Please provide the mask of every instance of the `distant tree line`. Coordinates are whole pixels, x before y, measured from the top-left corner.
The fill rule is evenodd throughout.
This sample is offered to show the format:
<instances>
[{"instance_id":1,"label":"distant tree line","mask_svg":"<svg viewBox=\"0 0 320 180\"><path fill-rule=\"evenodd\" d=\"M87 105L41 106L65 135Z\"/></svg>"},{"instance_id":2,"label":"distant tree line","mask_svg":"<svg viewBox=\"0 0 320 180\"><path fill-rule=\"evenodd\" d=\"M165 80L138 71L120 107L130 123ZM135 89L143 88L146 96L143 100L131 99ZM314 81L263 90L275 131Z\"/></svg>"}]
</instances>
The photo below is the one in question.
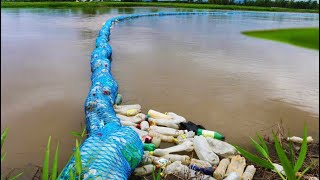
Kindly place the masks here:
<instances>
[{"instance_id":1,"label":"distant tree line","mask_svg":"<svg viewBox=\"0 0 320 180\"><path fill-rule=\"evenodd\" d=\"M174 1L169 1L179 3L179 2L188 3L204 3L209 4L230 5L238 5L249 6L272 7L292 8L301 9L319 9L319 3L315 0L301 1L303 0L205 0L208 1L202 0L178 0ZM114 1L112 0L0 0L3 1L22 1L26 2L53 1L63 1L67 2L82 1ZM151 2L164 2L167 0L117 0L115 1L132 2L140 2L144 1Z\"/></svg>"}]
</instances>

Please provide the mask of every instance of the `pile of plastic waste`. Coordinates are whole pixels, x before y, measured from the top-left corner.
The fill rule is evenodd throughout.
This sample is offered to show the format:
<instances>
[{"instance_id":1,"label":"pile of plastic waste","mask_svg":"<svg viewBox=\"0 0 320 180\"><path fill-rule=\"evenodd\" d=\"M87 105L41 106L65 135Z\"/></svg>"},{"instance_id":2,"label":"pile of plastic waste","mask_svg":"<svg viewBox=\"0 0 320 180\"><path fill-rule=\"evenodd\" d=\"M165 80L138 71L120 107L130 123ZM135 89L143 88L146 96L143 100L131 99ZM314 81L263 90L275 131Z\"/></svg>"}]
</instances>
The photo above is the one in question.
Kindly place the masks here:
<instances>
[{"instance_id":1,"label":"pile of plastic waste","mask_svg":"<svg viewBox=\"0 0 320 180\"><path fill-rule=\"evenodd\" d=\"M240 156L235 148L230 144L224 141L225 137L218 132L207 130L202 126L186 120L186 118L172 112L162 113L151 109L145 114L141 112L141 106L138 104L124 105L120 105L122 96L119 94L114 106L114 110L122 125L132 128L139 136L143 144L144 152L142 161L133 173L138 176L147 176L157 169L161 168L163 176L172 174L184 179L215 179L238 180L242 179L249 180L253 179L256 169L252 164L247 166L245 157ZM187 155L181 155L184 153L190 153L194 151L198 158L193 158ZM171 147L161 148L162 144L171 145Z\"/></svg>"}]
</instances>

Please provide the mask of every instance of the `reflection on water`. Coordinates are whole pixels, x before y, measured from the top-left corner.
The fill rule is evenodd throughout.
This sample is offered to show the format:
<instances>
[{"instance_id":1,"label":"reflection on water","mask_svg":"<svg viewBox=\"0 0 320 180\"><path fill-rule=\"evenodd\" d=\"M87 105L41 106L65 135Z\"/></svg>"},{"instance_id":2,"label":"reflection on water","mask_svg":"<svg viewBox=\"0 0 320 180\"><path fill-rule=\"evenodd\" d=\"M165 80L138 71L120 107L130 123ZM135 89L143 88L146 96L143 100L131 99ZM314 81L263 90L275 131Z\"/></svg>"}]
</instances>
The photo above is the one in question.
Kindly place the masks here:
<instances>
[{"instance_id":1,"label":"reflection on water","mask_svg":"<svg viewBox=\"0 0 320 180\"><path fill-rule=\"evenodd\" d=\"M120 91L124 96L124 103L140 103L145 113L150 108L162 111L173 111L186 117L187 119L203 125L208 129L217 130L226 136L229 142L244 145L249 144L247 136L254 136L255 131L268 134L272 130L260 131L273 125L281 119L294 135L301 135L303 122L308 122L310 134L318 141L319 111L319 52L280 43L247 37L240 34L241 31L257 29L289 27L318 26L319 16L315 14L230 12L229 15L201 16L178 16L141 18L120 23L112 29L111 42L113 49L113 73L120 85ZM83 104L90 86L90 57L98 30L107 19L118 14L140 13L164 11L193 11L189 9L141 8L108 8L86 9L76 8L74 9L2 9L1 14L1 60L1 125L10 129L5 148L8 153L1 172L6 172L13 167L25 168L25 179L30 179L34 172L34 165L41 165L48 135L53 137L53 148L59 139L61 146L59 167L63 167L72 151L74 140L69 131L80 131L84 124Z\"/></svg>"}]
</instances>

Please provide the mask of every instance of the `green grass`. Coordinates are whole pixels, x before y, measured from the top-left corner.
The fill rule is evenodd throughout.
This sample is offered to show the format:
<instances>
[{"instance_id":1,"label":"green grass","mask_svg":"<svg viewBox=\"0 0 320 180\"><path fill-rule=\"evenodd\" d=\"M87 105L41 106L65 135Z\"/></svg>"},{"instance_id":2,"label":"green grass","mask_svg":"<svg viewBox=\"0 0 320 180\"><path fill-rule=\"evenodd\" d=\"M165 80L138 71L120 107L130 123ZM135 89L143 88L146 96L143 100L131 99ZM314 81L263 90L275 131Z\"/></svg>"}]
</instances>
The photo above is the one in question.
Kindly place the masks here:
<instances>
[{"instance_id":1,"label":"green grass","mask_svg":"<svg viewBox=\"0 0 320 180\"><path fill-rule=\"evenodd\" d=\"M278 29L268 30L252 31L248 31L242 32L243 34L254 37L259 38L277 41L294 45L306 48L314 49L319 50L319 28L292 28L290 29Z\"/></svg>"},{"instance_id":2,"label":"green grass","mask_svg":"<svg viewBox=\"0 0 320 180\"><path fill-rule=\"evenodd\" d=\"M155 2L1 2L1 8L70 8L81 7L85 8L108 7L163 7L182 8L205 9L215 9L236 10L240 10L261 11L265 11L288 12L300 12L319 13L319 10L305 9L298 9L284 8L272 7L274 8L266 7L247 6L233 5L228 5L206 4L182 3L177 3Z\"/></svg>"}]
</instances>

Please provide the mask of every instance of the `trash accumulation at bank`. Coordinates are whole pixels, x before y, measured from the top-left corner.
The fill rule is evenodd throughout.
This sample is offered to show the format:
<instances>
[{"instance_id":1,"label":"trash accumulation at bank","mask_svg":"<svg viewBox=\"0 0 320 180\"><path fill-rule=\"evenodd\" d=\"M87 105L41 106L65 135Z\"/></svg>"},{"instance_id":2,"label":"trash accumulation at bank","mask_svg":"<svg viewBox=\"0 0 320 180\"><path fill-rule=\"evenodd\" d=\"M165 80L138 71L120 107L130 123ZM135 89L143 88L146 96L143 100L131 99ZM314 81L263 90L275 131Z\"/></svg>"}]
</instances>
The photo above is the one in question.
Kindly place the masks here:
<instances>
[{"instance_id":1,"label":"trash accumulation at bank","mask_svg":"<svg viewBox=\"0 0 320 180\"><path fill-rule=\"evenodd\" d=\"M221 134L215 131L207 130L202 126L198 125L186 120L186 118L172 112L163 113L150 109L147 114L141 113L141 106L138 104L130 105L115 105L114 109L118 118L123 126L127 126L133 129L139 136L143 144L144 152L142 161L133 173L138 176L145 176L153 173L157 169L161 169L163 176L172 174L184 179L214 179L225 179L236 180L241 178L249 180L253 178L256 168L252 165L247 165L245 158L238 154L237 150L231 145L224 141L225 137ZM180 152L194 152L198 158L193 158L187 155L181 155ZM170 143L168 148L161 148L162 143Z\"/></svg>"},{"instance_id":2,"label":"trash accumulation at bank","mask_svg":"<svg viewBox=\"0 0 320 180\"><path fill-rule=\"evenodd\" d=\"M141 107L139 104L121 105L122 97L118 92L118 85L111 73L111 62L112 48L108 43L110 39L110 30L112 26L121 21L146 16L187 15L228 15L237 14L237 12L230 11L228 12L178 12L139 14L127 15L115 17L108 20L102 27L96 40L96 49L92 52L90 61L92 74L91 78L92 84L87 97L84 107L86 118L86 129L88 133L88 138L80 145L80 150L82 170L80 179L113 179L117 180L126 179L132 174L139 176L144 176L150 174L156 169L162 169L162 175L168 175L173 174L185 179L194 177L197 179L225 179L229 180L244 179L248 180L253 179L256 169L253 165L247 163L246 159L239 154L234 147L226 142L224 136L214 130L207 130L203 126L192 123L182 116L172 112L162 113L151 109L145 114L141 112ZM77 169L74 156L68 163L62 171L59 179L69 179ZM197 159L180 153L184 152L195 153ZM164 143L169 143L169 147L162 147ZM279 169L283 168L279 165Z\"/></svg>"}]
</instances>

